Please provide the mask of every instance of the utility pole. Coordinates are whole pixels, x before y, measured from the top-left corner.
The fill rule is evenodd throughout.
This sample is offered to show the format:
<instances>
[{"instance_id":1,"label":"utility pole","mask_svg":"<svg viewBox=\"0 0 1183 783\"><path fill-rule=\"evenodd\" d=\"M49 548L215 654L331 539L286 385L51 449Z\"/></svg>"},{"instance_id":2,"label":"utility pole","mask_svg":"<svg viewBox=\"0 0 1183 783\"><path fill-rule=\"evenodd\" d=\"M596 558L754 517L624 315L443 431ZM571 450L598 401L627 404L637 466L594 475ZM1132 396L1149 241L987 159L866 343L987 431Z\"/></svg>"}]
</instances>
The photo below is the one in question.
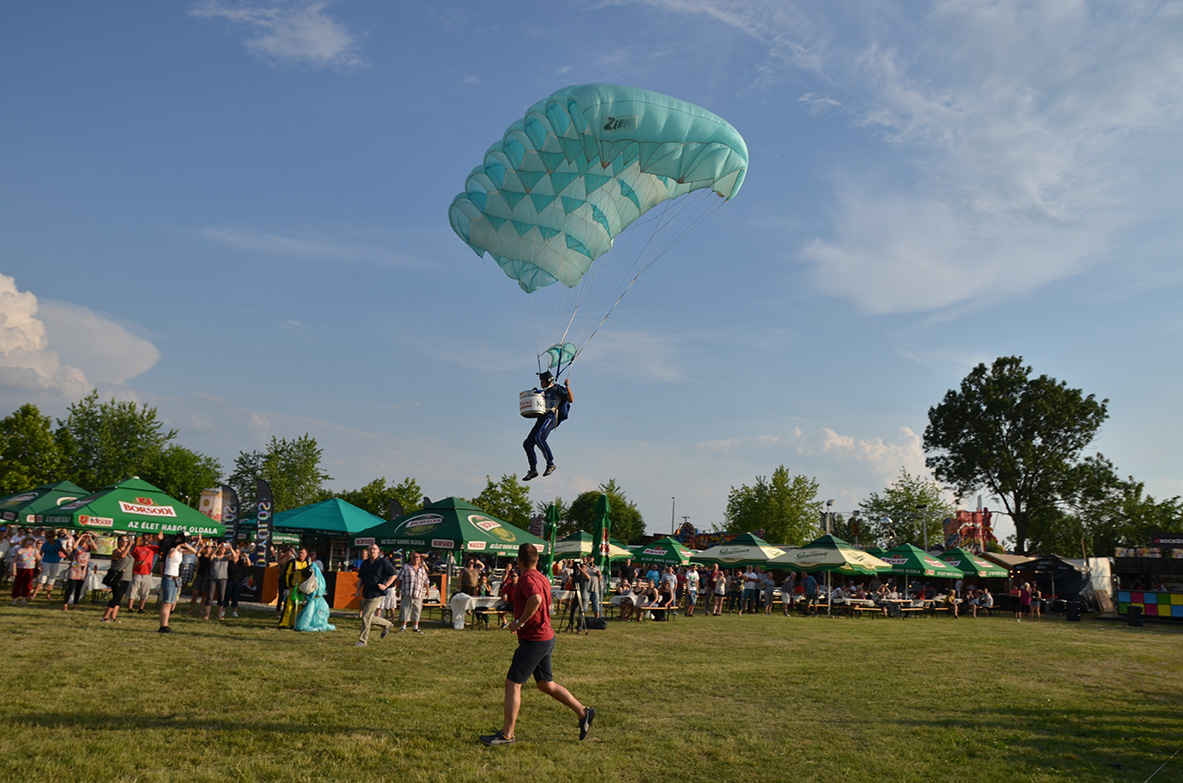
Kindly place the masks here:
<instances>
[{"instance_id":1,"label":"utility pole","mask_svg":"<svg viewBox=\"0 0 1183 783\"><path fill-rule=\"evenodd\" d=\"M921 512L922 518L922 523L924 547L926 554L928 550L927 511L927 504L919 504L916 509Z\"/></svg>"},{"instance_id":2,"label":"utility pole","mask_svg":"<svg viewBox=\"0 0 1183 783\"><path fill-rule=\"evenodd\" d=\"M676 496L671 496L671 536L676 533L675 526L676 523L675 518L676 500Z\"/></svg>"}]
</instances>

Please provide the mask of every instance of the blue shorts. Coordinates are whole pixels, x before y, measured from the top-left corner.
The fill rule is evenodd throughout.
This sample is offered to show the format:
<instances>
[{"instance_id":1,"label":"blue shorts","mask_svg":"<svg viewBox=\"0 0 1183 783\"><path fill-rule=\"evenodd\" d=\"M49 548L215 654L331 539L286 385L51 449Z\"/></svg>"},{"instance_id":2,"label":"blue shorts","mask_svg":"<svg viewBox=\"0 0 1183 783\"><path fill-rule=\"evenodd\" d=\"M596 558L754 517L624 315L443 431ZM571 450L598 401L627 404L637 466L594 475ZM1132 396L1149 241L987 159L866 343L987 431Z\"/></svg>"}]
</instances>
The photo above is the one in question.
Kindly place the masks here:
<instances>
[{"instance_id":1,"label":"blue shorts","mask_svg":"<svg viewBox=\"0 0 1183 783\"><path fill-rule=\"evenodd\" d=\"M551 665L551 656L555 641L553 637L549 640L535 641L525 641L519 640L519 645L515 651L507 677L510 681L520 684L524 684L532 674L537 682L553 682L553 677Z\"/></svg>"},{"instance_id":2,"label":"blue shorts","mask_svg":"<svg viewBox=\"0 0 1183 783\"><path fill-rule=\"evenodd\" d=\"M179 577L163 576L161 582L161 600L163 604L176 604L180 590Z\"/></svg>"}]
</instances>

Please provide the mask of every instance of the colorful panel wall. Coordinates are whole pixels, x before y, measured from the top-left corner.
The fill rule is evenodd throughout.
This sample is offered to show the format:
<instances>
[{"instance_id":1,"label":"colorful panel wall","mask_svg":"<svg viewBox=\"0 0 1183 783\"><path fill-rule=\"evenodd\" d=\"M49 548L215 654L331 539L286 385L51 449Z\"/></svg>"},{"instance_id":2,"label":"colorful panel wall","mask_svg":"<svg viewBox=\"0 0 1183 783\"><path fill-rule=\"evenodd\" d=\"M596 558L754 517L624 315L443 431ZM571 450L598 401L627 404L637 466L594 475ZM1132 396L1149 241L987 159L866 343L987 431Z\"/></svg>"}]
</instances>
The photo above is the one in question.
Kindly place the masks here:
<instances>
[{"instance_id":1,"label":"colorful panel wall","mask_svg":"<svg viewBox=\"0 0 1183 783\"><path fill-rule=\"evenodd\" d=\"M1183 593L1175 592L1159 592L1119 590L1117 594L1117 608L1119 614L1125 614L1129 606L1141 606L1145 617L1157 617L1183 619Z\"/></svg>"}]
</instances>

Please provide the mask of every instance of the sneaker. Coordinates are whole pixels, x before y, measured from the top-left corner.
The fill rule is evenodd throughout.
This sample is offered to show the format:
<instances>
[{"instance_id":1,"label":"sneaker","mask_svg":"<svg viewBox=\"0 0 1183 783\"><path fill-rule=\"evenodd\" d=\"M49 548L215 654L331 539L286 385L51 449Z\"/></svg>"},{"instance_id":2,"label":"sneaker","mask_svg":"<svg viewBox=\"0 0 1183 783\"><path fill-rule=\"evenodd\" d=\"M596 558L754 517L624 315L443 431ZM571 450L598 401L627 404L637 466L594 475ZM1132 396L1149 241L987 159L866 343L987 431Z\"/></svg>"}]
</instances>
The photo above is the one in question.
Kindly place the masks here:
<instances>
[{"instance_id":1,"label":"sneaker","mask_svg":"<svg viewBox=\"0 0 1183 783\"><path fill-rule=\"evenodd\" d=\"M161 626L158 631L160 633L171 633L171 629L167 626Z\"/></svg>"},{"instance_id":2,"label":"sneaker","mask_svg":"<svg viewBox=\"0 0 1183 783\"><path fill-rule=\"evenodd\" d=\"M523 481L528 481L533 479L539 476L538 470L531 468L522 478Z\"/></svg>"},{"instance_id":3,"label":"sneaker","mask_svg":"<svg viewBox=\"0 0 1183 783\"><path fill-rule=\"evenodd\" d=\"M419 627L415 627L412 629L414 633L421 634L422 632Z\"/></svg>"},{"instance_id":4,"label":"sneaker","mask_svg":"<svg viewBox=\"0 0 1183 783\"><path fill-rule=\"evenodd\" d=\"M237 618L240 616L239 615L236 609L232 612L232 616L235 618Z\"/></svg>"},{"instance_id":5,"label":"sneaker","mask_svg":"<svg viewBox=\"0 0 1183 783\"><path fill-rule=\"evenodd\" d=\"M137 614L144 614L145 612L146 611L142 608L141 608L137 610Z\"/></svg>"},{"instance_id":6,"label":"sneaker","mask_svg":"<svg viewBox=\"0 0 1183 783\"><path fill-rule=\"evenodd\" d=\"M594 709L589 706L585 711L585 715L580 719L579 724L580 740L584 740L589 732L596 713Z\"/></svg>"},{"instance_id":7,"label":"sneaker","mask_svg":"<svg viewBox=\"0 0 1183 783\"><path fill-rule=\"evenodd\" d=\"M367 646L367 643L363 641L360 641L355 644L355 647L363 647Z\"/></svg>"},{"instance_id":8,"label":"sneaker","mask_svg":"<svg viewBox=\"0 0 1183 783\"><path fill-rule=\"evenodd\" d=\"M480 736L481 742L488 746L492 746L512 744L516 741L514 737L505 737L500 729L493 734Z\"/></svg>"},{"instance_id":9,"label":"sneaker","mask_svg":"<svg viewBox=\"0 0 1183 783\"><path fill-rule=\"evenodd\" d=\"M399 632L401 633L405 633L407 629L405 627L401 627Z\"/></svg>"},{"instance_id":10,"label":"sneaker","mask_svg":"<svg viewBox=\"0 0 1183 783\"><path fill-rule=\"evenodd\" d=\"M556 469L556 465L553 463L548 463L543 473L543 476L548 476L552 474Z\"/></svg>"},{"instance_id":11,"label":"sneaker","mask_svg":"<svg viewBox=\"0 0 1183 783\"><path fill-rule=\"evenodd\" d=\"M380 638L386 638L390 631L393 626L387 626L381 631Z\"/></svg>"}]
</instances>

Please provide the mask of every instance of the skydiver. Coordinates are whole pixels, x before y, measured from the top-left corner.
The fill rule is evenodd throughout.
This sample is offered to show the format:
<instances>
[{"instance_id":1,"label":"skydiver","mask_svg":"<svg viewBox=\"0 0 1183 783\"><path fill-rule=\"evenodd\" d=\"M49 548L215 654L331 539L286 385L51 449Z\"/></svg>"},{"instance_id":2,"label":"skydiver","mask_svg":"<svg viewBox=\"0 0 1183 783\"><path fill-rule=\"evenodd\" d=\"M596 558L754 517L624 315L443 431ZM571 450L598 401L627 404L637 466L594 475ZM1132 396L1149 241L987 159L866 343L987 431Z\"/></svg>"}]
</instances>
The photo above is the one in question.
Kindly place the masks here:
<instances>
[{"instance_id":1,"label":"skydiver","mask_svg":"<svg viewBox=\"0 0 1183 783\"><path fill-rule=\"evenodd\" d=\"M540 388L534 388L535 393L542 394L545 402L546 414L536 420L528 436L523 443L528 459L529 471L522 477L525 482L538 476L535 447L540 448L547 465L542 475L550 475L556 468L551 450L547 442L548 434L567 418L569 405L574 401L567 379L563 388L556 385L552 374L549 370L539 373Z\"/></svg>"}]
</instances>

